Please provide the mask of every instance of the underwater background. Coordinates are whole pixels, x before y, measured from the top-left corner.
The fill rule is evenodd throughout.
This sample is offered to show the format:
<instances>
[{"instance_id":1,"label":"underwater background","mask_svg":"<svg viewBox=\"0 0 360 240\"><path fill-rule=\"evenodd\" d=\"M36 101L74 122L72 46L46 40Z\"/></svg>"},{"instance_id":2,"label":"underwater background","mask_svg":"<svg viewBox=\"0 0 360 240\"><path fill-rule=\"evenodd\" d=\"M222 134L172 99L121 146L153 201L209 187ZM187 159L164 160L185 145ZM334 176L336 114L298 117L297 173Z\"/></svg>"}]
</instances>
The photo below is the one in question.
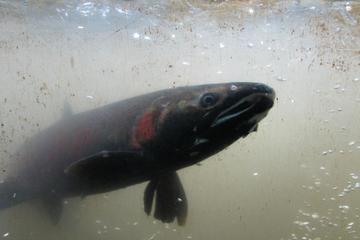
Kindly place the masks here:
<instances>
[{"instance_id":1,"label":"underwater background","mask_svg":"<svg viewBox=\"0 0 360 240\"><path fill-rule=\"evenodd\" d=\"M270 1L150 0L59 1L55 0L0 0L0 161L1 179L5 179L8 171L14 164L10 159L22 142L61 118L64 102L68 102L76 113L134 96L162 89L180 86L235 81L262 82L274 88L277 94L275 105L268 115L260 124L258 130L202 163L179 171L189 200L189 213L186 225L164 224L144 215L142 199L145 183L105 194L65 200L63 216L59 224L54 226L36 203L25 203L0 212L0 239L166 239L254 239L258 240L279 239L323 240L360 239L360 12L360 1L324 1L296 0Z\"/></svg>"}]
</instances>

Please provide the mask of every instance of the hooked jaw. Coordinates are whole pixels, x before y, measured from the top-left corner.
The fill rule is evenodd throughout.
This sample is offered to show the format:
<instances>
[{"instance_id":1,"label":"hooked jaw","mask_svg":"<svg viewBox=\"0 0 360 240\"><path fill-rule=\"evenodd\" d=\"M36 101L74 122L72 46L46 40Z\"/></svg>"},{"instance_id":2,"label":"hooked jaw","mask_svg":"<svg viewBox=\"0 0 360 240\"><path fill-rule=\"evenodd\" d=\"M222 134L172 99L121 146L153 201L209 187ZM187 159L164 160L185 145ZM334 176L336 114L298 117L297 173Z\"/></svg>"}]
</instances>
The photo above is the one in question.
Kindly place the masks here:
<instances>
[{"instance_id":1,"label":"hooked jaw","mask_svg":"<svg viewBox=\"0 0 360 240\"><path fill-rule=\"evenodd\" d=\"M212 128L220 127L228 124L233 123L241 127L245 125L252 125L248 132L256 131L257 123L265 117L269 109L273 106L275 95L274 90L270 87L264 84L256 83L234 83L230 85L229 94L226 105L229 105L224 110L220 112L214 120L211 125Z\"/></svg>"},{"instance_id":2,"label":"hooked jaw","mask_svg":"<svg viewBox=\"0 0 360 240\"><path fill-rule=\"evenodd\" d=\"M228 146L240 138L246 136L250 133L257 130L258 123L263 119L274 104L275 94L274 90L266 85L258 83L243 83L240 82L236 83L220 84L210 91L220 93L222 97L218 105L214 108L210 110L202 116L202 124L196 125L193 130L193 141L189 141L190 145L186 151L185 151L192 160L196 159L198 161L212 155Z\"/></svg>"}]
</instances>

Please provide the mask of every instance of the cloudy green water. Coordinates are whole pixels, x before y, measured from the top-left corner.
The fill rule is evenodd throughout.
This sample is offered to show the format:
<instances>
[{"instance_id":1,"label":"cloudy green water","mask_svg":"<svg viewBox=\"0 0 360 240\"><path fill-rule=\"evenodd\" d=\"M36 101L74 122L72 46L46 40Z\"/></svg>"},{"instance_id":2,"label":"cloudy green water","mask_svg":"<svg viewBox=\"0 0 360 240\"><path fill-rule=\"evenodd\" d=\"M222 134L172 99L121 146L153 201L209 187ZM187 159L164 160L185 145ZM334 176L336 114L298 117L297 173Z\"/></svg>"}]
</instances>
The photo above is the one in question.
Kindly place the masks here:
<instances>
[{"instance_id":1,"label":"cloudy green water","mask_svg":"<svg viewBox=\"0 0 360 240\"><path fill-rule=\"evenodd\" d=\"M38 203L28 203L0 212L0 239L208 239L252 239L256 240L281 239L323 240L360 238L360 19L360 3L356 1L209 1L202 0L166 1L12 1L0 0L0 131L0 163L3 179L14 164L10 159L21 142L60 118L64 101L68 101L76 113L136 95L160 89L193 84L234 81L254 81L266 83L276 90L278 99L268 117L262 121L257 132L237 142L226 150L195 166L180 171L189 202L189 216L185 227L157 222L143 213L142 200L144 184L113 192L80 199L65 200L63 217L56 227L50 223Z\"/></svg>"}]
</instances>

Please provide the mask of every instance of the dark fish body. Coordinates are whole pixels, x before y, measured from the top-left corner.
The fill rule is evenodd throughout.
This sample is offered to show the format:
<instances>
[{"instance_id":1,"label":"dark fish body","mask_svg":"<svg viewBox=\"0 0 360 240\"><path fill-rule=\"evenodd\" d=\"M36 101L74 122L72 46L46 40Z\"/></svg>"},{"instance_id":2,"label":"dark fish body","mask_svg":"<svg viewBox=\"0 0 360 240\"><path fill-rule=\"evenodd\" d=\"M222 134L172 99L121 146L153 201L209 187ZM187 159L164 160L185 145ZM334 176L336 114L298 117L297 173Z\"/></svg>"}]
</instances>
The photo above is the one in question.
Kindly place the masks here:
<instances>
[{"instance_id":1,"label":"dark fish body","mask_svg":"<svg viewBox=\"0 0 360 240\"><path fill-rule=\"evenodd\" d=\"M146 111L146 103L156 96L146 95L106 106L86 112L67 116L49 128L40 133L31 139L24 145L18 163L24 160L28 162L22 171L18 173L19 178L18 181L30 186L24 187L27 189L38 187L39 193L42 194L44 190L51 189L62 194L84 194L108 191L108 188L115 187L119 184L126 185L123 181L136 177L129 172L129 169L119 169L118 178L119 182L109 181L98 189L91 186L87 189L80 185L78 179L74 178L65 171L72 163L84 158L106 151L121 151L125 152L138 151L139 147L133 144L133 139L132 139L134 128L138 115ZM38 181L34 185L31 181Z\"/></svg>"},{"instance_id":2,"label":"dark fish body","mask_svg":"<svg viewBox=\"0 0 360 240\"><path fill-rule=\"evenodd\" d=\"M43 200L48 206L55 222L61 213L61 203L63 198L73 196L82 196L109 191L150 180L144 196L145 210L149 215L155 191L157 195L155 217L167 222L173 221L176 216L182 225L186 214L186 199L184 191L175 171L181 168L192 165L220 151L241 137L245 137L250 132L256 130L258 122L264 117L273 104L274 94L273 90L265 85L254 83L225 83L185 87L164 90L128 99L85 112L76 114L69 113L53 125L37 134L22 145L14 160L18 167L11 177L6 180L0 190L0 208L5 208L24 201L38 198ZM180 204L176 199L182 199Z\"/></svg>"}]
</instances>

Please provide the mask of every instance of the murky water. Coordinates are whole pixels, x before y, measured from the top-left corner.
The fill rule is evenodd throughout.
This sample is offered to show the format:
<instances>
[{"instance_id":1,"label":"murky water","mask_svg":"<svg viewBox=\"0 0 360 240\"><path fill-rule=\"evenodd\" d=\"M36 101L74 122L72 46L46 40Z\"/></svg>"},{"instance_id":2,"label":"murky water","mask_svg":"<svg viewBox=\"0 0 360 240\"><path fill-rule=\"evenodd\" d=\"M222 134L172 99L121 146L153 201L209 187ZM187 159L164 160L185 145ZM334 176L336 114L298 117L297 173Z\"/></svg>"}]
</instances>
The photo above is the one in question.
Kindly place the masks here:
<instances>
[{"instance_id":1,"label":"murky water","mask_svg":"<svg viewBox=\"0 0 360 240\"><path fill-rule=\"evenodd\" d=\"M179 171L189 199L189 214L186 226L180 228L175 224L164 224L144 215L142 201L145 183L105 194L65 200L63 218L55 227L47 218L38 203L26 203L0 212L0 238L9 239L265 239L296 239L311 240L360 238L360 37L360 3L356 1L222 1L189 0L179 1L12 1L0 0L0 131L1 175L4 179L12 165L10 160L19 145L27 138L61 118L64 102L68 101L76 113L143 93L176 86L233 81L253 81L266 83L276 89L278 100L269 115L260 125L259 130L197 166L193 166Z\"/></svg>"}]
</instances>

